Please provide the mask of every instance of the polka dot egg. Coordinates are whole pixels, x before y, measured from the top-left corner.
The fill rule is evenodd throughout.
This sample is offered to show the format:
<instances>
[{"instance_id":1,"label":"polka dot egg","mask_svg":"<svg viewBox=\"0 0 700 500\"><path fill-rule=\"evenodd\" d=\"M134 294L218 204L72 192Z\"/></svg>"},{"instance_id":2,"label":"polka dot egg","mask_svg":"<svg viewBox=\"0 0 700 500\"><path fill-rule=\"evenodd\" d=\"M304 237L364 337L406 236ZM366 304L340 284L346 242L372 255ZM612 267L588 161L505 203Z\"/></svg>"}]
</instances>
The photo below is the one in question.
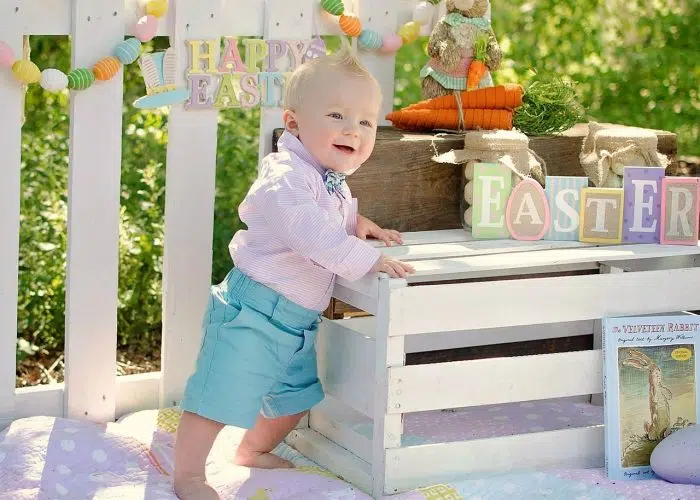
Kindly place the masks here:
<instances>
[{"instance_id":1,"label":"polka dot egg","mask_svg":"<svg viewBox=\"0 0 700 500\"><path fill-rule=\"evenodd\" d=\"M104 58L97 62L93 68L93 72L97 80L106 81L112 78L119 71L121 64L119 60L115 57L108 57Z\"/></svg>"},{"instance_id":2,"label":"polka dot egg","mask_svg":"<svg viewBox=\"0 0 700 500\"><path fill-rule=\"evenodd\" d=\"M373 51L378 49L382 46L383 38L380 34L373 30L363 30L358 39L358 45L362 48Z\"/></svg>"},{"instance_id":3,"label":"polka dot egg","mask_svg":"<svg viewBox=\"0 0 700 500\"><path fill-rule=\"evenodd\" d=\"M79 68L71 71L68 75L68 88L76 90L84 90L90 87L95 80L95 76L91 70L83 68Z\"/></svg>"},{"instance_id":4,"label":"polka dot egg","mask_svg":"<svg viewBox=\"0 0 700 500\"><path fill-rule=\"evenodd\" d=\"M341 15L339 21L339 25L342 31L347 35L352 37L356 37L360 35L362 31L361 21L356 16L348 15Z\"/></svg>"},{"instance_id":5,"label":"polka dot egg","mask_svg":"<svg viewBox=\"0 0 700 500\"><path fill-rule=\"evenodd\" d=\"M115 48L113 54L123 65L127 65L136 61L140 55L142 43L138 38L129 38L128 39L118 44Z\"/></svg>"},{"instance_id":6,"label":"polka dot egg","mask_svg":"<svg viewBox=\"0 0 700 500\"><path fill-rule=\"evenodd\" d=\"M32 62L28 60L21 59L14 62L12 66L12 72L19 81L26 84L38 83L41 77L41 72L37 66Z\"/></svg>"},{"instance_id":7,"label":"polka dot egg","mask_svg":"<svg viewBox=\"0 0 700 500\"><path fill-rule=\"evenodd\" d=\"M58 92L64 89L68 86L68 77L60 70L50 68L45 70L41 73L40 86L45 90L52 92Z\"/></svg>"}]
</instances>

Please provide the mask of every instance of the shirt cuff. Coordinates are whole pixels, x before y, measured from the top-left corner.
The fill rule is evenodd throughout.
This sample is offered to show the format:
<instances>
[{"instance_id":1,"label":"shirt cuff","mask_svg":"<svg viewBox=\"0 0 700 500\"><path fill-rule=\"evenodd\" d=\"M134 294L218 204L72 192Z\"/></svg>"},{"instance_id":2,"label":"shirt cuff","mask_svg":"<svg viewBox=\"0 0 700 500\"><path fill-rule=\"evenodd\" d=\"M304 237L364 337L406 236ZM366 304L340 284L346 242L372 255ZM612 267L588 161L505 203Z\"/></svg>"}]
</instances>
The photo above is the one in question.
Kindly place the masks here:
<instances>
[{"instance_id":1,"label":"shirt cuff","mask_svg":"<svg viewBox=\"0 0 700 500\"><path fill-rule=\"evenodd\" d=\"M349 281L355 281L365 276L372 268L381 257L381 253L379 249L356 237L351 236L355 242L354 248L349 255L346 263L344 272L338 274Z\"/></svg>"}]
</instances>

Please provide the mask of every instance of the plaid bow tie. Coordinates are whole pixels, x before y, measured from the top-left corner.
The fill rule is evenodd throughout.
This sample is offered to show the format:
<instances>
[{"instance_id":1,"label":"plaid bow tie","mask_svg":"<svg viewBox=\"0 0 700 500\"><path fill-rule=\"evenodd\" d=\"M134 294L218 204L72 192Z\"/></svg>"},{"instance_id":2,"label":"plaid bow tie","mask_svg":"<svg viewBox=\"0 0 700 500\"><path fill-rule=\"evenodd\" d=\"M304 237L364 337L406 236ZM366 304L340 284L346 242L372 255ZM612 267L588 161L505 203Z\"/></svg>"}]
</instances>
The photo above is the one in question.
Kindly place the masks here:
<instances>
[{"instance_id":1,"label":"plaid bow tie","mask_svg":"<svg viewBox=\"0 0 700 500\"><path fill-rule=\"evenodd\" d=\"M342 192L342 186L345 180L345 174L339 173L328 169L324 175L324 183L329 194L333 194L334 192L344 199L344 196Z\"/></svg>"}]
</instances>

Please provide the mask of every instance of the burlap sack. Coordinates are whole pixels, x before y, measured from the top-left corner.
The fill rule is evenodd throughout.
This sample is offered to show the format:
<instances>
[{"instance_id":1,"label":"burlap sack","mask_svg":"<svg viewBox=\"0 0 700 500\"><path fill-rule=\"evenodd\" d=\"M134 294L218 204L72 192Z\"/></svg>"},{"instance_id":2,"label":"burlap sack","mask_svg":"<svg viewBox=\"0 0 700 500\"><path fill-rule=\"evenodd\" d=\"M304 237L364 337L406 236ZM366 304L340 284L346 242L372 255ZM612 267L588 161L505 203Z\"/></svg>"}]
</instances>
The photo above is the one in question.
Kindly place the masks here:
<instances>
[{"instance_id":1,"label":"burlap sack","mask_svg":"<svg viewBox=\"0 0 700 500\"><path fill-rule=\"evenodd\" d=\"M514 130L486 130L482 131L469 131L465 133L463 150L454 150L432 158L439 163L462 164L471 161L487 163L500 163L514 171L514 184L524 177L533 177L544 187L546 172L546 165L543 159L529 148L529 140L526 135Z\"/></svg>"},{"instance_id":2,"label":"burlap sack","mask_svg":"<svg viewBox=\"0 0 700 500\"><path fill-rule=\"evenodd\" d=\"M655 133L649 130L638 128L621 126L606 128L595 122L590 122L588 134L583 142L580 157L580 162L590 181L597 187L621 187L622 167L627 166L644 166L666 168L668 164L668 158L657 151L658 145L658 139Z\"/></svg>"}]
</instances>

